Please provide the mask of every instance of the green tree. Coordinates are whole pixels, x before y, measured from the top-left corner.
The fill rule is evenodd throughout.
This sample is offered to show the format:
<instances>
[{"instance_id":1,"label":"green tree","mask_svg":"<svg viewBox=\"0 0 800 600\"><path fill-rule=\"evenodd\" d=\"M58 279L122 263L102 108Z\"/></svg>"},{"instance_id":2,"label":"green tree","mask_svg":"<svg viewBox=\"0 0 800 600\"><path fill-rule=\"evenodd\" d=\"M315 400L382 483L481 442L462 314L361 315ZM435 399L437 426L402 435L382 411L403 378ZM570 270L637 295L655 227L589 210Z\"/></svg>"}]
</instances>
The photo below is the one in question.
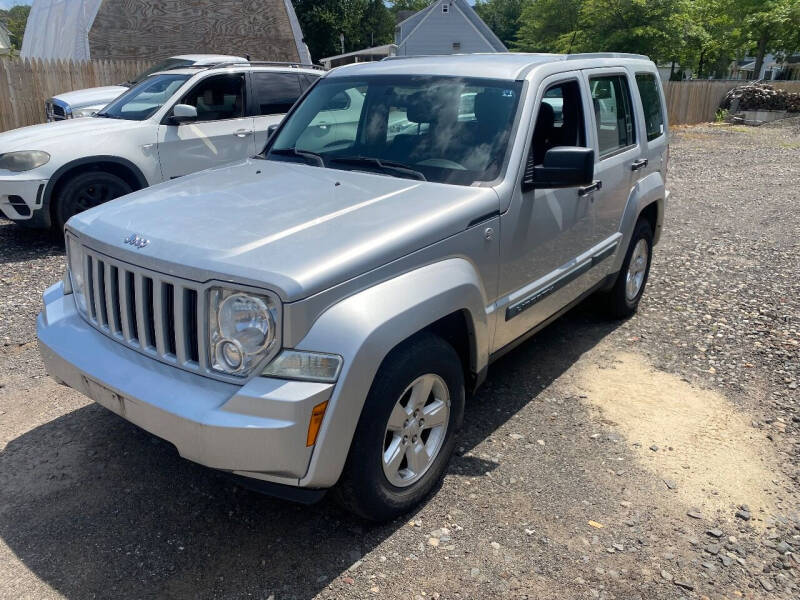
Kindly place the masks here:
<instances>
[{"instance_id":1,"label":"green tree","mask_svg":"<svg viewBox=\"0 0 800 600\"><path fill-rule=\"evenodd\" d=\"M19 50L21 47L28 17L31 7L27 5L17 5L8 10L0 10L0 22L3 22L11 35L12 48Z\"/></svg>"},{"instance_id":2,"label":"green tree","mask_svg":"<svg viewBox=\"0 0 800 600\"><path fill-rule=\"evenodd\" d=\"M677 56L684 43L688 18L687 9L690 0L540 0L525 5L521 14L517 48L530 51L567 52L589 52L612 51L636 53L648 55L655 61L672 60Z\"/></svg>"},{"instance_id":3,"label":"green tree","mask_svg":"<svg viewBox=\"0 0 800 600\"><path fill-rule=\"evenodd\" d=\"M573 50L573 45L580 32L580 12L585 0L538 0L525 2L519 18L519 27L515 49L530 52L569 52Z\"/></svg>"},{"instance_id":4,"label":"green tree","mask_svg":"<svg viewBox=\"0 0 800 600\"><path fill-rule=\"evenodd\" d=\"M481 18L508 48L515 44L519 27L519 21L525 0L477 0L473 7Z\"/></svg>"},{"instance_id":5,"label":"green tree","mask_svg":"<svg viewBox=\"0 0 800 600\"><path fill-rule=\"evenodd\" d=\"M304 39L314 59L341 54L340 34L344 35L345 52L358 50L372 46L389 43L393 40L394 18L381 0L295 0L294 7L304 35Z\"/></svg>"},{"instance_id":6,"label":"green tree","mask_svg":"<svg viewBox=\"0 0 800 600\"><path fill-rule=\"evenodd\" d=\"M744 49L748 53L753 53L756 58L753 76L758 77L767 53L790 54L800 49L800 0L738 0L733 6Z\"/></svg>"},{"instance_id":7,"label":"green tree","mask_svg":"<svg viewBox=\"0 0 800 600\"><path fill-rule=\"evenodd\" d=\"M390 1L391 8L391 12L396 15L399 11L410 11L417 12L424 9L430 4L430 0L397 0L395 1Z\"/></svg>"}]
</instances>

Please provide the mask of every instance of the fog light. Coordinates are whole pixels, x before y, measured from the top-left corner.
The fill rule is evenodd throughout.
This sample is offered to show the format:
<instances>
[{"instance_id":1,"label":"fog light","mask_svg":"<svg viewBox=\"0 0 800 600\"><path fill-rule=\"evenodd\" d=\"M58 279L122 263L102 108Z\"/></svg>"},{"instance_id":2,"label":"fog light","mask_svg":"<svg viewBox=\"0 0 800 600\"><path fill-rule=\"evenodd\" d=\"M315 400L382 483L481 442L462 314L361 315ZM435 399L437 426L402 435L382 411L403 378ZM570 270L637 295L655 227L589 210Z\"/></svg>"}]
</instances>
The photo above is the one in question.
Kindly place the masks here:
<instances>
[{"instance_id":1,"label":"fog light","mask_svg":"<svg viewBox=\"0 0 800 600\"><path fill-rule=\"evenodd\" d=\"M217 346L217 360L225 364L231 371L237 371L242 368L244 356L241 346L236 340L222 340Z\"/></svg>"}]
</instances>

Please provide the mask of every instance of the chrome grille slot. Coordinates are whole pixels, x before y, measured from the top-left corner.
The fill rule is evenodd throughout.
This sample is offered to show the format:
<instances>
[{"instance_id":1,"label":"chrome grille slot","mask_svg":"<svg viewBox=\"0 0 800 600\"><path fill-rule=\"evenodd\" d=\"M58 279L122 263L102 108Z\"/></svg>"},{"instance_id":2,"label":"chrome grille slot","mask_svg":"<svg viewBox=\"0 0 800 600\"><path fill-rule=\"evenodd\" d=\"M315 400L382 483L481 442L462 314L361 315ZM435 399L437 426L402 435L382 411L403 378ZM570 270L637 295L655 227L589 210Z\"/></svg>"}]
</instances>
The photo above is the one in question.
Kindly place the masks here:
<instances>
[{"instance_id":1,"label":"chrome grille slot","mask_svg":"<svg viewBox=\"0 0 800 600\"><path fill-rule=\"evenodd\" d=\"M111 332L118 335L122 333L121 316L121 308L119 300L119 291L118 268L106 263L106 273L105 277L106 281L106 310L109 328Z\"/></svg>"},{"instance_id":2,"label":"chrome grille slot","mask_svg":"<svg viewBox=\"0 0 800 600\"><path fill-rule=\"evenodd\" d=\"M157 345L156 337L154 296L153 285L153 279L149 277L143 277L144 312L145 332L145 346L151 348L157 348L160 354L163 353L163 342Z\"/></svg>"},{"instance_id":3,"label":"chrome grille slot","mask_svg":"<svg viewBox=\"0 0 800 600\"><path fill-rule=\"evenodd\" d=\"M124 271L124 277L120 279L121 284L120 297L124 299L124 304L121 308L121 312L123 319L123 335L126 340L133 342L138 345L139 341L138 327L135 308L136 304L135 299L135 283L133 271Z\"/></svg>"},{"instance_id":4,"label":"chrome grille slot","mask_svg":"<svg viewBox=\"0 0 800 600\"><path fill-rule=\"evenodd\" d=\"M87 258L88 299L89 315L92 321L97 321L97 314L95 300L95 279L94 275L95 271L95 260L90 254Z\"/></svg>"},{"instance_id":5,"label":"chrome grille slot","mask_svg":"<svg viewBox=\"0 0 800 600\"><path fill-rule=\"evenodd\" d=\"M175 307L174 286L169 283L162 283L162 300L163 322L166 328L165 332L166 336L165 342L166 346L166 351L170 354L176 356L175 325Z\"/></svg>"},{"instance_id":6,"label":"chrome grille slot","mask_svg":"<svg viewBox=\"0 0 800 600\"><path fill-rule=\"evenodd\" d=\"M87 320L98 330L119 342L162 361L196 372L205 371L207 364L203 334L204 294L202 285L154 272L108 257L85 247L88 306Z\"/></svg>"},{"instance_id":7,"label":"chrome grille slot","mask_svg":"<svg viewBox=\"0 0 800 600\"><path fill-rule=\"evenodd\" d=\"M199 353L198 330L199 324L198 317L199 313L198 298L198 294L196 290L188 289L185 291L186 321L185 329L186 333L185 337L188 343L188 359L194 362L199 362Z\"/></svg>"},{"instance_id":8,"label":"chrome grille slot","mask_svg":"<svg viewBox=\"0 0 800 600\"><path fill-rule=\"evenodd\" d=\"M97 308L97 316L98 324L102 327L108 327L108 320L106 300L105 269L104 261L94 260L95 295L95 304Z\"/></svg>"}]
</instances>

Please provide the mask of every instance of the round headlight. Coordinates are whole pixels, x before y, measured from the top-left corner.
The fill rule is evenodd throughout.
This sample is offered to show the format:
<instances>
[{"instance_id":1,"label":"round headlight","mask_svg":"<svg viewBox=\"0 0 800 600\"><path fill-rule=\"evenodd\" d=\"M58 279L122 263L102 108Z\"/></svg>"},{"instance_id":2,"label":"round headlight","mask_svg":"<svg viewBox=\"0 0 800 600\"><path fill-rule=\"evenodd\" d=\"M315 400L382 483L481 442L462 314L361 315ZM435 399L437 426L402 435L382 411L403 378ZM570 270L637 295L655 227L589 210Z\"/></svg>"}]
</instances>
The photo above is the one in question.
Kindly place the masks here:
<instances>
[{"instance_id":1,"label":"round headlight","mask_svg":"<svg viewBox=\"0 0 800 600\"><path fill-rule=\"evenodd\" d=\"M241 293L236 293L224 299L219 308L218 319L221 337L226 340L235 340L243 352L247 354L255 354L261 351L271 343L274 338L274 325L272 316L265 302L260 298ZM231 366L226 358L225 363Z\"/></svg>"}]
</instances>

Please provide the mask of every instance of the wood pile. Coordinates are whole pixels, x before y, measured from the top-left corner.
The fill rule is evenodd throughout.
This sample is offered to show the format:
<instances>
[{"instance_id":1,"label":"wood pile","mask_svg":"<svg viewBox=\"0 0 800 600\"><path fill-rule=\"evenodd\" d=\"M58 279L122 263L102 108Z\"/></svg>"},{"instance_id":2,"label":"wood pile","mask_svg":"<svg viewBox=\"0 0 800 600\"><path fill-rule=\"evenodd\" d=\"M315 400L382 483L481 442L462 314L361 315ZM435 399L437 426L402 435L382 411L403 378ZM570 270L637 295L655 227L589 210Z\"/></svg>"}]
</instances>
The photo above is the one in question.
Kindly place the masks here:
<instances>
[{"instance_id":1,"label":"wood pile","mask_svg":"<svg viewBox=\"0 0 800 600\"><path fill-rule=\"evenodd\" d=\"M719 107L728 110L769 110L795 112L800 112L800 93L788 92L781 89L775 89L772 85L754 82L731 89L726 95Z\"/></svg>"}]
</instances>

